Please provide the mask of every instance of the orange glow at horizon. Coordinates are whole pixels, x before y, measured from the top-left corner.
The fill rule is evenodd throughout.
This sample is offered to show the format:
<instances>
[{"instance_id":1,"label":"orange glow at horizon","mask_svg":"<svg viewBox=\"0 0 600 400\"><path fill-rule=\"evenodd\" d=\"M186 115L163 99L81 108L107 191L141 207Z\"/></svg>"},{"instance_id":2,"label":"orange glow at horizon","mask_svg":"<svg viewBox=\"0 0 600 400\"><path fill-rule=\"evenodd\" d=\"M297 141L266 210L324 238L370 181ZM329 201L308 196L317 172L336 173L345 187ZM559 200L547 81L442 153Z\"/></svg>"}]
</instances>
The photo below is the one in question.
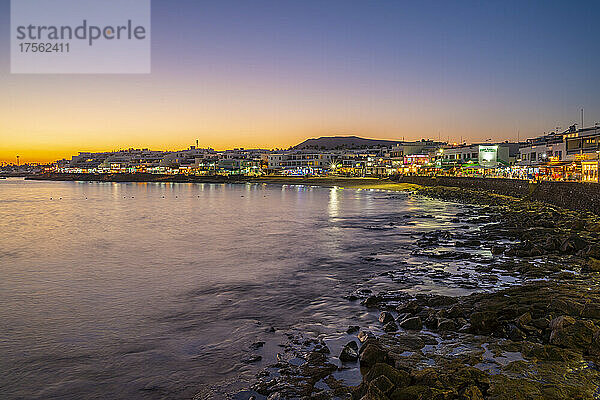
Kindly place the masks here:
<instances>
[{"instance_id":1,"label":"orange glow at horizon","mask_svg":"<svg viewBox=\"0 0 600 400\"><path fill-rule=\"evenodd\" d=\"M21 162L47 162L70 157L81 151L108 151L131 148L149 148L155 150L180 150L196 144L220 150L231 148L287 148L312 137L352 135L367 138L395 140L439 139L452 142L514 141L533 137L580 122L580 111L583 107L588 124L600 120L600 102L595 90L598 79L596 69L598 25L588 7L534 5L515 7L485 1L477 7L440 2L436 7L398 2L335 2L213 2L209 3L152 1L152 74L10 74L9 35L0 40L6 55L0 61L0 162L15 163L18 154ZM10 27L10 2L4 2L0 17L1 27ZM555 55L573 52L591 57L589 62L577 62ZM567 17L582 22L564 30L554 29Z\"/></svg>"},{"instance_id":2,"label":"orange glow at horizon","mask_svg":"<svg viewBox=\"0 0 600 400\"><path fill-rule=\"evenodd\" d=\"M484 140L491 136L498 140L513 139L515 131L491 124L489 113L479 112L474 118L471 105L476 99L462 105L440 96L435 103L420 97L417 89L391 97L381 90L347 87L343 90L315 86L284 87L267 81L250 85L238 82L186 80L149 75L130 77L11 76L6 95L0 98L0 162L14 163L18 154L21 162L49 162L71 157L81 151L101 152L132 148L149 148L155 150L180 150L196 144L198 138L200 147L209 147L219 150L234 148L287 148L308 139L323 136L358 136L368 138L397 140L454 139ZM469 115L469 124L463 123Z\"/></svg>"}]
</instances>

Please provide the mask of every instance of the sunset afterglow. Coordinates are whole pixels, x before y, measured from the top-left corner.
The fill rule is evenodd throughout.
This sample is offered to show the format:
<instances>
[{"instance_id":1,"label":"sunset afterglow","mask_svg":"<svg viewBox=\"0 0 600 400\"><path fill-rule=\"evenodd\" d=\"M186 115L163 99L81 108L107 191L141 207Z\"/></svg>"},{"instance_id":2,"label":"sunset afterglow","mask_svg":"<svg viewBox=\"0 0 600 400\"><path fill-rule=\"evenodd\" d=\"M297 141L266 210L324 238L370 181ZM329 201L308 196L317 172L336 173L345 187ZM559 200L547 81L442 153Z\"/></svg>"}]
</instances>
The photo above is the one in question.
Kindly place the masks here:
<instances>
[{"instance_id":1,"label":"sunset afterglow","mask_svg":"<svg viewBox=\"0 0 600 400\"><path fill-rule=\"evenodd\" d=\"M589 7L560 8L542 2L510 6L506 2L483 4L475 2L379 3L359 3L345 8L346 2L230 2L154 1L152 5L152 74L144 75L10 75L8 54L9 2L2 0L0 18L2 60L0 66L0 161L13 162L18 153L24 161L49 161L73 155L78 151L98 151L132 147L163 149L186 148L198 139L201 146L222 149L236 147L286 148L310 137L346 134L385 139L449 138L455 140L481 141L491 137L505 141L534 136L578 121L580 108L585 107L589 119L600 119L600 100L595 91L600 82L595 67L600 59L595 40L600 33Z\"/></svg>"}]
</instances>

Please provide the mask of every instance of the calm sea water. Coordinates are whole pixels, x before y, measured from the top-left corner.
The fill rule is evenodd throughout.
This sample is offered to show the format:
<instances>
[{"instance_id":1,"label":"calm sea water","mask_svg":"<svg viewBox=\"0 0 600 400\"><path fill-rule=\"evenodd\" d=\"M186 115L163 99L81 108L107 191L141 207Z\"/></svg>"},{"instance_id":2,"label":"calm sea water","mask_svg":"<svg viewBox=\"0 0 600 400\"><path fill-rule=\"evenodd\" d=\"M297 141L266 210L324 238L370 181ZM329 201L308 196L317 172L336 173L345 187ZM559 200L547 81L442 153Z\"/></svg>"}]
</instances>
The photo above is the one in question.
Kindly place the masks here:
<instances>
[{"instance_id":1,"label":"calm sea water","mask_svg":"<svg viewBox=\"0 0 600 400\"><path fill-rule=\"evenodd\" d=\"M9 179L0 181L0 397L4 399L90 399L219 398L247 386L258 369L271 362L286 331L292 328L332 338L334 355L337 350L334 338L342 339L348 324L372 325L376 319L361 306L343 299L357 283L363 282L407 256L405 248L415 233L440 228L451 229L458 205L393 193L292 186L245 185L42 182ZM243 359L258 352L249 346L256 341L265 341L260 363L246 364ZM398 223L422 212L436 217L409 224ZM383 256L379 263L364 261L376 253Z\"/></svg>"}]
</instances>

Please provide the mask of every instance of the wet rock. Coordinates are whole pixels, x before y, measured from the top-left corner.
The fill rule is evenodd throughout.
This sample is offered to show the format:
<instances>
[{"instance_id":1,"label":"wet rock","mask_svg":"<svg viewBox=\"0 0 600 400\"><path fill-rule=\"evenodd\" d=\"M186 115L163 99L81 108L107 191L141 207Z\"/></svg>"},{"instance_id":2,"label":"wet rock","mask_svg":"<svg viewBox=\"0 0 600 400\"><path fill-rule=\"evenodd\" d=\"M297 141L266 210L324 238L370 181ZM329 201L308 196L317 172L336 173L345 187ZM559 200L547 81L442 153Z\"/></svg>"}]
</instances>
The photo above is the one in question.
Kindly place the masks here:
<instances>
[{"instance_id":1,"label":"wet rock","mask_svg":"<svg viewBox=\"0 0 600 400\"><path fill-rule=\"evenodd\" d=\"M475 312L471 314L470 318L470 322L472 330L477 333L491 333L499 328L498 320L496 312L492 311L485 311L481 312Z\"/></svg>"},{"instance_id":2,"label":"wet rock","mask_svg":"<svg viewBox=\"0 0 600 400\"><path fill-rule=\"evenodd\" d=\"M420 317L416 316L417 317L411 317L407 318L400 322L400 327L407 330L421 330L423 326L422 322Z\"/></svg>"},{"instance_id":3,"label":"wet rock","mask_svg":"<svg viewBox=\"0 0 600 400\"><path fill-rule=\"evenodd\" d=\"M550 321L546 318L540 318L536 319L532 319L531 324L532 325L536 328L542 330L548 328L549 324Z\"/></svg>"},{"instance_id":4,"label":"wet rock","mask_svg":"<svg viewBox=\"0 0 600 400\"><path fill-rule=\"evenodd\" d=\"M574 324L576 320L572 317L563 315L556 318L550 321L549 328L553 331L557 331Z\"/></svg>"},{"instance_id":5,"label":"wet rock","mask_svg":"<svg viewBox=\"0 0 600 400\"><path fill-rule=\"evenodd\" d=\"M546 252L553 252L557 250L560 246L560 241L556 240L556 238L552 237L548 237L544 243L543 247Z\"/></svg>"},{"instance_id":6,"label":"wet rock","mask_svg":"<svg viewBox=\"0 0 600 400\"><path fill-rule=\"evenodd\" d=\"M465 314L463 307L459 304L458 304L451 306L449 309L445 310L445 316L449 318L456 318L463 317Z\"/></svg>"},{"instance_id":7,"label":"wet rock","mask_svg":"<svg viewBox=\"0 0 600 400\"><path fill-rule=\"evenodd\" d=\"M440 331L455 331L457 327L455 322L453 320L445 318L441 318L437 320L437 329Z\"/></svg>"},{"instance_id":8,"label":"wet rock","mask_svg":"<svg viewBox=\"0 0 600 400\"><path fill-rule=\"evenodd\" d=\"M250 364L258 362L262 360L262 356L258 355L250 355L241 360L243 364Z\"/></svg>"},{"instance_id":9,"label":"wet rock","mask_svg":"<svg viewBox=\"0 0 600 400\"><path fill-rule=\"evenodd\" d=\"M330 350L328 346L323 342L317 344L314 349L314 352L324 354L330 354L331 351Z\"/></svg>"},{"instance_id":10,"label":"wet rock","mask_svg":"<svg viewBox=\"0 0 600 400\"><path fill-rule=\"evenodd\" d=\"M360 342L362 343L366 342L367 339L376 337L369 331L363 331L360 331L357 336Z\"/></svg>"},{"instance_id":11,"label":"wet rock","mask_svg":"<svg viewBox=\"0 0 600 400\"><path fill-rule=\"evenodd\" d=\"M460 395L460 399L463 400L484 400L484 397L481 391L477 386L471 385L461 390Z\"/></svg>"},{"instance_id":12,"label":"wet rock","mask_svg":"<svg viewBox=\"0 0 600 400\"><path fill-rule=\"evenodd\" d=\"M501 246L497 245L498 246L492 246L491 251L492 254L495 255L499 255L505 252L506 248L505 246Z\"/></svg>"},{"instance_id":13,"label":"wet rock","mask_svg":"<svg viewBox=\"0 0 600 400\"><path fill-rule=\"evenodd\" d=\"M589 245L584 249L580 251L580 255L583 257L593 258L597 260L600 259L600 244L598 243L594 243L596 244L591 244Z\"/></svg>"},{"instance_id":14,"label":"wet rock","mask_svg":"<svg viewBox=\"0 0 600 400\"><path fill-rule=\"evenodd\" d=\"M414 385L396 389L395 389L393 393L388 397L392 400L415 400L438 399L444 399L445 397L444 391L442 390L421 385Z\"/></svg>"},{"instance_id":15,"label":"wet rock","mask_svg":"<svg viewBox=\"0 0 600 400\"><path fill-rule=\"evenodd\" d=\"M371 296L370 296L362 302L363 305L367 307L372 308L377 306L381 300L381 299L379 296L375 295Z\"/></svg>"},{"instance_id":16,"label":"wet rock","mask_svg":"<svg viewBox=\"0 0 600 400\"><path fill-rule=\"evenodd\" d=\"M360 363L361 368L368 368L376 364L381 363L389 363L391 360L387 352L383 350L379 343L376 339L369 339L361 348L359 353L359 357Z\"/></svg>"},{"instance_id":17,"label":"wet rock","mask_svg":"<svg viewBox=\"0 0 600 400\"><path fill-rule=\"evenodd\" d=\"M517 318L516 322L519 327L523 327L530 324L532 321L532 317L530 312L526 312Z\"/></svg>"},{"instance_id":18,"label":"wet rock","mask_svg":"<svg viewBox=\"0 0 600 400\"><path fill-rule=\"evenodd\" d=\"M341 352L339 357L340 361L345 362L353 362L357 360L358 360L359 355L358 354L358 345L355 341L351 341L344 346Z\"/></svg>"},{"instance_id":19,"label":"wet rock","mask_svg":"<svg viewBox=\"0 0 600 400\"><path fill-rule=\"evenodd\" d=\"M544 251L540 248L536 246L533 246L529 252L529 256L532 257L538 257L543 255L544 253Z\"/></svg>"},{"instance_id":20,"label":"wet rock","mask_svg":"<svg viewBox=\"0 0 600 400\"><path fill-rule=\"evenodd\" d=\"M391 313L387 312L388 311L384 311L380 313L379 318L379 322L386 324L395 320Z\"/></svg>"},{"instance_id":21,"label":"wet rock","mask_svg":"<svg viewBox=\"0 0 600 400\"><path fill-rule=\"evenodd\" d=\"M359 331L360 327L356 325L352 325L347 328L346 333L351 334Z\"/></svg>"},{"instance_id":22,"label":"wet rock","mask_svg":"<svg viewBox=\"0 0 600 400\"><path fill-rule=\"evenodd\" d=\"M587 263L584 267L584 271L591 272L600 272L600 260L594 258L590 258Z\"/></svg>"},{"instance_id":23,"label":"wet rock","mask_svg":"<svg viewBox=\"0 0 600 400\"><path fill-rule=\"evenodd\" d=\"M593 322L589 321L575 320L574 318L567 316L560 316L551 321L550 326L552 330L550 337L550 343L559 346L569 348L578 348L588 352L596 336L600 333L600 329Z\"/></svg>"},{"instance_id":24,"label":"wet rock","mask_svg":"<svg viewBox=\"0 0 600 400\"><path fill-rule=\"evenodd\" d=\"M411 379L410 375L408 372L396 369L389 365L384 363L379 363L372 366L364 377L365 382L371 382L375 380L380 376L384 376L396 387L404 387L410 385Z\"/></svg>"},{"instance_id":25,"label":"wet rock","mask_svg":"<svg viewBox=\"0 0 600 400\"><path fill-rule=\"evenodd\" d=\"M587 242L580 237L576 234L575 234L563 239L560 245L560 249L559 249L561 253L571 254L583 249L587 246Z\"/></svg>"},{"instance_id":26,"label":"wet rock","mask_svg":"<svg viewBox=\"0 0 600 400\"><path fill-rule=\"evenodd\" d=\"M507 330L508 338L514 341L521 341L526 339L527 337L525 333L520 329L516 326L510 323Z\"/></svg>"},{"instance_id":27,"label":"wet rock","mask_svg":"<svg viewBox=\"0 0 600 400\"><path fill-rule=\"evenodd\" d=\"M366 392L365 396L361 397L361 400L386 400L389 398L375 385L369 385Z\"/></svg>"},{"instance_id":28,"label":"wet rock","mask_svg":"<svg viewBox=\"0 0 600 400\"><path fill-rule=\"evenodd\" d=\"M420 301L415 300L411 300L409 301L404 303L400 305L396 309L398 313L415 314L419 313L423 308L423 306Z\"/></svg>"},{"instance_id":29,"label":"wet rock","mask_svg":"<svg viewBox=\"0 0 600 400\"><path fill-rule=\"evenodd\" d=\"M398 327L392 318L392 321L389 322L384 325L383 328L384 332L390 333L391 332L396 332L398 329Z\"/></svg>"},{"instance_id":30,"label":"wet rock","mask_svg":"<svg viewBox=\"0 0 600 400\"><path fill-rule=\"evenodd\" d=\"M420 370L415 370L411 371L411 379L414 384L427 386L430 387L437 387L439 388L443 386L439 379L439 374L435 369L431 368L427 368Z\"/></svg>"},{"instance_id":31,"label":"wet rock","mask_svg":"<svg viewBox=\"0 0 600 400\"><path fill-rule=\"evenodd\" d=\"M249 346L251 350L256 350L264 346L265 342L263 341L258 341L253 343Z\"/></svg>"},{"instance_id":32,"label":"wet rock","mask_svg":"<svg viewBox=\"0 0 600 400\"><path fill-rule=\"evenodd\" d=\"M425 301L429 307L434 307L449 306L453 305L457 303L457 298L448 296L440 295L430 295L432 296L427 296L423 298L423 301Z\"/></svg>"},{"instance_id":33,"label":"wet rock","mask_svg":"<svg viewBox=\"0 0 600 400\"><path fill-rule=\"evenodd\" d=\"M438 326L438 321L440 318L434 314L430 315L428 315L424 321L424 325L428 328L434 330L436 330Z\"/></svg>"},{"instance_id":34,"label":"wet rock","mask_svg":"<svg viewBox=\"0 0 600 400\"><path fill-rule=\"evenodd\" d=\"M386 395L390 393L394 388L394 385L386 376L382 375L372 381L369 386L370 388L373 386L380 390L380 391Z\"/></svg>"},{"instance_id":35,"label":"wet rock","mask_svg":"<svg viewBox=\"0 0 600 400\"><path fill-rule=\"evenodd\" d=\"M558 311L567 315L580 316L585 308L584 305L575 300L571 299L562 299L558 298L551 301L548 306L548 311L554 312Z\"/></svg>"}]
</instances>

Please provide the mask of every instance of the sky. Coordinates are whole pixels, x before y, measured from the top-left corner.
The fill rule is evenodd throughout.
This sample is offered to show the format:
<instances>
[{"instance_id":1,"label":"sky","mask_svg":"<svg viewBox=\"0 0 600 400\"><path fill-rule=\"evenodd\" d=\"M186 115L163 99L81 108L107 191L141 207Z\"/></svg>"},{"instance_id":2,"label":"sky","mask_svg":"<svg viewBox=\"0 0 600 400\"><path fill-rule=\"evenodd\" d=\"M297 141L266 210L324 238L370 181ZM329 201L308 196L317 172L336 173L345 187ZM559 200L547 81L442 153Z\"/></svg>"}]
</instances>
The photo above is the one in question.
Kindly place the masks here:
<instances>
[{"instance_id":1,"label":"sky","mask_svg":"<svg viewBox=\"0 0 600 400\"><path fill-rule=\"evenodd\" d=\"M0 0L0 161L15 162L17 153L23 162L44 162L72 156L80 151L107 151L125 148L180 149L195 145L216 148L286 148L311 137L345 135L396 140L437 139L472 142L522 139L580 122L583 107L586 127L600 121L600 50L598 46L600 1L365 1L161 0L152 0L152 73L143 75L27 75L10 74L10 0Z\"/></svg>"}]
</instances>

